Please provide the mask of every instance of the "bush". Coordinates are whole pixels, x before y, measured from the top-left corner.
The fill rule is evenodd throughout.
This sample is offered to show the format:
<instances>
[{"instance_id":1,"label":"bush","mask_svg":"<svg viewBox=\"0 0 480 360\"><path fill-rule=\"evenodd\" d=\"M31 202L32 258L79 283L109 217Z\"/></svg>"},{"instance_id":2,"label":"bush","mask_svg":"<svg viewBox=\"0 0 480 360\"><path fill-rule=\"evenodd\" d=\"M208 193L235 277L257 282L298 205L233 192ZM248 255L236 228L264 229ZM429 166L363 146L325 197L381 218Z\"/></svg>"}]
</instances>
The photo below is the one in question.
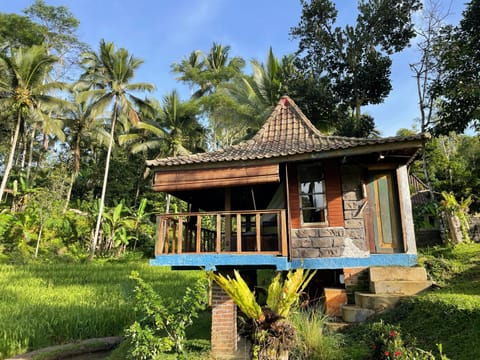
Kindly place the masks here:
<instances>
[{"instance_id":1,"label":"bush","mask_svg":"<svg viewBox=\"0 0 480 360\"><path fill-rule=\"evenodd\" d=\"M366 341L370 345L371 353L369 358L373 360L433 360L438 359L430 352L422 350L413 346L413 342L403 340L400 334L400 328L394 325L386 324L382 321L371 324L369 330ZM440 355L439 359L444 360L448 360L446 356L443 355L441 346L439 346Z\"/></svg>"},{"instance_id":2,"label":"bush","mask_svg":"<svg viewBox=\"0 0 480 360\"><path fill-rule=\"evenodd\" d=\"M187 287L185 294L181 300L175 301L171 304L166 304L150 285L141 279L137 272L132 272L130 277L136 284L134 289L135 309L139 318L126 330L126 338L130 346L128 353L128 359L143 360L160 359L161 353L174 351L179 359L185 359L186 328L193 324L193 319L199 317L199 312L207 307L207 280L200 278L193 289Z\"/></svg>"}]
</instances>

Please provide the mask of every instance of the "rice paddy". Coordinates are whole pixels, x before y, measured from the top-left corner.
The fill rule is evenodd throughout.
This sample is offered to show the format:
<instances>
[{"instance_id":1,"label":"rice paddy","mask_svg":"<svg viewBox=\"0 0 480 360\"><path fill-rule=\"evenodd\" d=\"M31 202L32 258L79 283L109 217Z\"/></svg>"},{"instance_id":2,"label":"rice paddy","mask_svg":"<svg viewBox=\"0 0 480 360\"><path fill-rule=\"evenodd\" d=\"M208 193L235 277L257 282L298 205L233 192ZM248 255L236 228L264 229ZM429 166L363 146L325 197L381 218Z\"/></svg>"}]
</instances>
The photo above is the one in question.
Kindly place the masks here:
<instances>
[{"instance_id":1,"label":"rice paddy","mask_svg":"<svg viewBox=\"0 0 480 360\"><path fill-rule=\"evenodd\" d=\"M67 343L75 340L99 337L122 335L125 327L133 322L134 315L129 297L130 289L129 274L134 270L138 271L141 277L152 285L167 300L182 297L186 286L193 285L202 272L186 271L174 271L158 267L151 267L146 263L111 263L63 264L0 265L0 359L51 345ZM208 325L199 325L208 329ZM204 317L203 321L208 322Z\"/></svg>"}]
</instances>

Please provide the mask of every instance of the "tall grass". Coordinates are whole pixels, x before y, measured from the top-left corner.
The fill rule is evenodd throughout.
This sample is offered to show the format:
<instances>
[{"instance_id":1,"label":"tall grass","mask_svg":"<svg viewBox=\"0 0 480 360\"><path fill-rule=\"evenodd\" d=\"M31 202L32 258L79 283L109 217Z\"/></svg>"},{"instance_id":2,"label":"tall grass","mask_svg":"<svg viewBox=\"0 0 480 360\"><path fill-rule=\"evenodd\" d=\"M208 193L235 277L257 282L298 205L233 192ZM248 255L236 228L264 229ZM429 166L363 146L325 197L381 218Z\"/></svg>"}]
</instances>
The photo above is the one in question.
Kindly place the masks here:
<instances>
[{"instance_id":1,"label":"tall grass","mask_svg":"<svg viewBox=\"0 0 480 360\"><path fill-rule=\"evenodd\" d=\"M297 340L296 345L292 352L290 358L294 360L339 360L343 358L342 350L342 339L340 334L329 333L326 328L326 324L328 321L328 317L318 310L312 309L296 312L292 317L292 321L295 325L297 336Z\"/></svg>"},{"instance_id":2,"label":"tall grass","mask_svg":"<svg viewBox=\"0 0 480 360\"><path fill-rule=\"evenodd\" d=\"M129 297L130 284L128 278L132 270L138 271L143 279L148 282L165 298L175 299L182 296L186 286L192 286L201 273L188 271L176 272L158 267L151 267L147 264L133 263L93 263L91 264L35 264L22 266L0 265L0 359L16 354L56 344L66 343L74 340L98 337L122 335L124 328L133 322L134 316ZM209 326L201 323L201 329ZM209 322L208 318L204 317L203 322Z\"/></svg>"}]
</instances>

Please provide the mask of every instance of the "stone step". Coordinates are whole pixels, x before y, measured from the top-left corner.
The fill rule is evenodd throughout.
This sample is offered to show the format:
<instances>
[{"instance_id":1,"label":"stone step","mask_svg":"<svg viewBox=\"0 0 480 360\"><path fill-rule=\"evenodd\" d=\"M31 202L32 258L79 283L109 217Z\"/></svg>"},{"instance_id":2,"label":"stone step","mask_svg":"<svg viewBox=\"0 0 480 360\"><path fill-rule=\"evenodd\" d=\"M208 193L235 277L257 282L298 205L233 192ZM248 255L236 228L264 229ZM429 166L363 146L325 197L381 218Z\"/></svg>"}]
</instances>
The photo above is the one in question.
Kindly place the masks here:
<instances>
[{"instance_id":1,"label":"stone step","mask_svg":"<svg viewBox=\"0 0 480 360\"><path fill-rule=\"evenodd\" d=\"M355 292L355 305L359 306L359 307L372 310L378 312L393 308L399 301L399 300L408 296L393 294L376 294L359 292Z\"/></svg>"},{"instance_id":2,"label":"stone step","mask_svg":"<svg viewBox=\"0 0 480 360\"><path fill-rule=\"evenodd\" d=\"M335 322L326 321L325 326L330 332L337 332L342 330L346 328L351 326L351 323L335 321ZM345 306L347 305L342 305Z\"/></svg>"},{"instance_id":3,"label":"stone step","mask_svg":"<svg viewBox=\"0 0 480 360\"><path fill-rule=\"evenodd\" d=\"M366 321L368 318L375 314L375 311L357 306L355 305L344 305L342 308L342 312L343 320L348 323L357 323Z\"/></svg>"},{"instance_id":4,"label":"stone step","mask_svg":"<svg viewBox=\"0 0 480 360\"><path fill-rule=\"evenodd\" d=\"M389 294L410 295L414 295L419 293L431 287L432 282L428 280L416 281L394 280L380 280L376 281L370 281L370 292L377 294Z\"/></svg>"},{"instance_id":5,"label":"stone step","mask_svg":"<svg viewBox=\"0 0 480 360\"><path fill-rule=\"evenodd\" d=\"M427 280L427 276L426 271L423 267L408 267L390 266L385 267L370 267L369 271L370 277L370 281L395 280L402 281L423 281Z\"/></svg>"}]
</instances>

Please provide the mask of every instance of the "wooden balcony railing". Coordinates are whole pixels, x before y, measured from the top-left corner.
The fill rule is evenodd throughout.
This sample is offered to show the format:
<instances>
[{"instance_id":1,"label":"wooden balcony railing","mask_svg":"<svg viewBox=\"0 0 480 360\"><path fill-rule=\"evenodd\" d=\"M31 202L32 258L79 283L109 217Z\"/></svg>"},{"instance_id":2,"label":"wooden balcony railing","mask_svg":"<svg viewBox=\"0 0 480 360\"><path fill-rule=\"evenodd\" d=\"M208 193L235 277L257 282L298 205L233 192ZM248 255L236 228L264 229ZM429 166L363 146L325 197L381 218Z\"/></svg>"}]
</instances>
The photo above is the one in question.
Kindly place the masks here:
<instances>
[{"instance_id":1,"label":"wooden balcony railing","mask_svg":"<svg viewBox=\"0 0 480 360\"><path fill-rule=\"evenodd\" d=\"M275 254L287 257L288 252L287 247L286 215L284 209L276 210L234 211L165 214L157 216L157 241L155 251L155 255L168 254L178 254L191 253L195 254L206 253L248 253Z\"/></svg>"}]
</instances>

